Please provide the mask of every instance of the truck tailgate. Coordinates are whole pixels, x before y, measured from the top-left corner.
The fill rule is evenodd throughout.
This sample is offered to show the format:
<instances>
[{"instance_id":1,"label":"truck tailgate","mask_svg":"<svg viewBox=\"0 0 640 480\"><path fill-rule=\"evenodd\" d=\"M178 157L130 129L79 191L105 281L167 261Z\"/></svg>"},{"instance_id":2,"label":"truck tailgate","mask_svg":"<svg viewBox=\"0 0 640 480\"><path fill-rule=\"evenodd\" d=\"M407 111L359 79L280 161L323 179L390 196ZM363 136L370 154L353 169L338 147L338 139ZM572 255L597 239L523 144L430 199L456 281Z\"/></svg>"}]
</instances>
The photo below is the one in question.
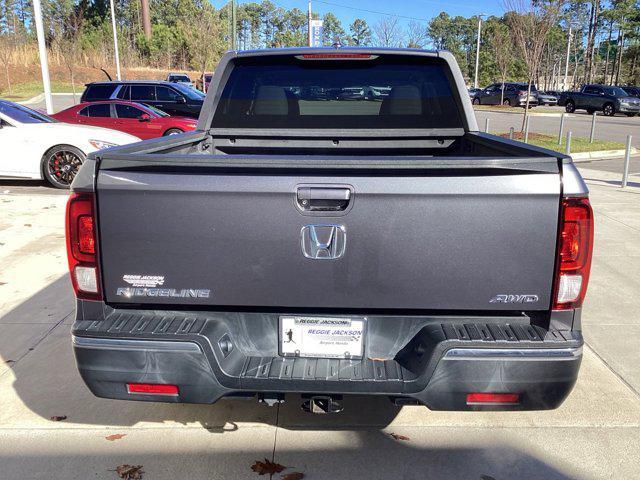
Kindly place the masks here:
<instances>
[{"instance_id":1,"label":"truck tailgate","mask_svg":"<svg viewBox=\"0 0 640 480\"><path fill-rule=\"evenodd\" d=\"M102 276L107 303L251 308L260 307L320 309L549 310L552 287L561 183L559 172L510 173L504 169L478 168L464 171L440 169L436 172L398 176L384 171L341 175L262 171L260 175L189 169L100 169L97 181L97 195ZM349 190L348 208L341 212L303 212L298 205L301 188Z\"/></svg>"}]
</instances>

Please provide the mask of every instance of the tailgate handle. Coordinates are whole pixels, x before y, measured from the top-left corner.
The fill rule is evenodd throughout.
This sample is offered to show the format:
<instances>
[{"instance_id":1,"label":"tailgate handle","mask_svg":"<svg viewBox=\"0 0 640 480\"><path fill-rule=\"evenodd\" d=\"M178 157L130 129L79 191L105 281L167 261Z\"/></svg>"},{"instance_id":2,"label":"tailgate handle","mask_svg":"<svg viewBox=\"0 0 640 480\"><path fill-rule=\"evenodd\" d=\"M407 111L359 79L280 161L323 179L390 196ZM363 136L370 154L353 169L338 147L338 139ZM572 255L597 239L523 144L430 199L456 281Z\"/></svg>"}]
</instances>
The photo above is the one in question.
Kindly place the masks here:
<instances>
[{"instance_id":1,"label":"tailgate handle","mask_svg":"<svg viewBox=\"0 0 640 480\"><path fill-rule=\"evenodd\" d=\"M305 211L344 211L348 206L351 199L351 191L349 188L337 187L298 187L296 197L299 208Z\"/></svg>"}]
</instances>

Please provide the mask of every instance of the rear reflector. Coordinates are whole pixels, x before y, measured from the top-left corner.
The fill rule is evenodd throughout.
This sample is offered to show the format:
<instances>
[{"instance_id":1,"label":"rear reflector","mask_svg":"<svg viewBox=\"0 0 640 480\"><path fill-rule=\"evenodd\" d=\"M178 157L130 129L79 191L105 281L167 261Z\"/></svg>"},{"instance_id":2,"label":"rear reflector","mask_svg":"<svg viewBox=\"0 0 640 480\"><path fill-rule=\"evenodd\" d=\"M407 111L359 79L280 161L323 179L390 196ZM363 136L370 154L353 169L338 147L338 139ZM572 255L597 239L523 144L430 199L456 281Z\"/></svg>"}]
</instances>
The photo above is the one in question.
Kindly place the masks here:
<instances>
[{"instance_id":1,"label":"rear reflector","mask_svg":"<svg viewBox=\"0 0 640 480\"><path fill-rule=\"evenodd\" d=\"M96 268L87 266L77 265L74 270L75 279L78 289L85 292L94 293L98 293L98 285Z\"/></svg>"},{"instance_id":2,"label":"rear reflector","mask_svg":"<svg viewBox=\"0 0 640 480\"><path fill-rule=\"evenodd\" d=\"M558 249L556 263L555 292L553 310L564 310L580 307L585 297L590 272L593 244L593 213L588 198L567 198L562 201L561 221L559 230Z\"/></svg>"},{"instance_id":3,"label":"rear reflector","mask_svg":"<svg viewBox=\"0 0 640 480\"><path fill-rule=\"evenodd\" d=\"M469 405L491 405L495 404L504 405L515 405L519 403L520 395L516 393L488 393L479 392L475 393L468 393L466 403Z\"/></svg>"},{"instance_id":4,"label":"rear reflector","mask_svg":"<svg viewBox=\"0 0 640 480\"><path fill-rule=\"evenodd\" d=\"M161 384L131 383L128 383L127 386L127 390L129 394L163 395L177 396L179 392L177 385Z\"/></svg>"}]
</instances>

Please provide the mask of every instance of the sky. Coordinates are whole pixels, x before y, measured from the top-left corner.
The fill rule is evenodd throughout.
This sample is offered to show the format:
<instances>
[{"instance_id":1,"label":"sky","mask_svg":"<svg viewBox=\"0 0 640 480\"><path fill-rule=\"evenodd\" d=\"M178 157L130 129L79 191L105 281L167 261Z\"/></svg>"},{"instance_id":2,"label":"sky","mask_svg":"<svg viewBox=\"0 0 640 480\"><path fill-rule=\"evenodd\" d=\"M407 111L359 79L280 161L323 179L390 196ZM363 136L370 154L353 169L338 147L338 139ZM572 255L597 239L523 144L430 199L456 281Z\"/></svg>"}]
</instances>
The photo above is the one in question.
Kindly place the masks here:
<instances>
[{"instance_id":1,"label":"sky","mask_svg":"<svg viewBox=\"0 0 640 480\"><path fill-rule=\"evenodd\" d=\"M444 11L453 16L461 15L467 17L482 13L490 15L502 15L504 9L500 0L475 0L469 3L462 0L456 0L452 2L440 0L327 0L312 0L312 10L321 16L328 12L334 13L341 21L345 30L355 18L364 18L370 26L378 22L385 14L398 16L401 23L405 25L412 19L421 20L427 22L433 17ZM271 0L275 5L289 9L296 7L307 12L307 0ZM211 0L213 5L218 8L225 4L228 0ZM247 3L246 1L238 0L238 3Z\"/></svg>"}]
</instances>

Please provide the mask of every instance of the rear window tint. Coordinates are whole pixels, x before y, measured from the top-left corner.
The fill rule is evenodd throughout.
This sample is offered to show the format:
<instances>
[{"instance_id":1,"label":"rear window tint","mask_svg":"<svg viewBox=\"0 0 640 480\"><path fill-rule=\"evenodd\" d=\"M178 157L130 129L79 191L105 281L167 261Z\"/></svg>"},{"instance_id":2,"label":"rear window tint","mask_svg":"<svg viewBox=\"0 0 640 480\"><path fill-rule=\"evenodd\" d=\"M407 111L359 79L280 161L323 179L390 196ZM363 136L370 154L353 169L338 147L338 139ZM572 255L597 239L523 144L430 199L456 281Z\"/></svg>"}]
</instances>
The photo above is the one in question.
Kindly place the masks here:
<instances>
[{"instance_id":1,"label":"rear window tint","mask_svg":"<svg viewBox=\"0 0 640 480\"><path fill-rule=\"evenodd\" d=\"M152 85L130 85L130 96L131 100L142 101L155 100L155 87Z\"/></svg>"},{"instance_id":2,"label":"rear window tint","mask_svg":"<svg viewBox=\"0 0 640 480\"><path fill-rule=\"evenodd\" d=\"M83 101L88 101L105 100L109 99L115 90L117 85L100 84L98 85L89 85L85 91L83 95Z\"/></svg>"},{"instance_id":3,"label":"rear window tint","mask_svg":"<svg viewBox=\"0 0 640 480\"><path fill-rule=\"evenodd\" d=\"M214 116L213 125L224 128L381 128L462 128L462 121L450 86L454 81L448 78L443 62L432 58L397 56L393 55L370 60L321 61L315 60L299 60L292 56L256 57L237 60L226 84Z\"/></svg>"},{"instance_id":4,"label":"rear window tint","mask_svg":"<svg viewBox=\"0 0 640 480\"><path fill-rule=\"evenodd\" d=\"M110 110L110 104L97 104L95 105L91 105L86 108L88 116L91 117L111 117Z\"/></svg>"}]
</instances>

